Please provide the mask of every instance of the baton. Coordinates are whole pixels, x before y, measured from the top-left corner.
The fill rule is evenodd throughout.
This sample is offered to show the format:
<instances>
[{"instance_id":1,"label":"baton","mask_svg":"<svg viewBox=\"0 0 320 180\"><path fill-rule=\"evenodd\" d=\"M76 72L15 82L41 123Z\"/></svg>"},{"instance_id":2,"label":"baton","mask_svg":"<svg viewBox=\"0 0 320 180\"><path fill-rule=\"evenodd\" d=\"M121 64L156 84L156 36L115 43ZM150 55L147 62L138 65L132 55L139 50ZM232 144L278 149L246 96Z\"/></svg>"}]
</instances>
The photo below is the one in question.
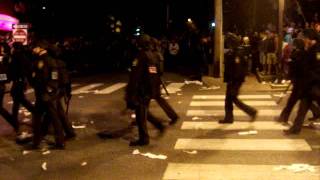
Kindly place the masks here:
<instances>
[{"instance_id":1,"label":"baton","mask_svg":"<svg viewBox=\"0 0 320 180\"><path fill-rule=\"evenodd\" d=\"M167 95L168 97L169 95L169 93L167 89L165 84L164 83L160 77L160 80L161 84Z\"/></svg>"}]
</instances>

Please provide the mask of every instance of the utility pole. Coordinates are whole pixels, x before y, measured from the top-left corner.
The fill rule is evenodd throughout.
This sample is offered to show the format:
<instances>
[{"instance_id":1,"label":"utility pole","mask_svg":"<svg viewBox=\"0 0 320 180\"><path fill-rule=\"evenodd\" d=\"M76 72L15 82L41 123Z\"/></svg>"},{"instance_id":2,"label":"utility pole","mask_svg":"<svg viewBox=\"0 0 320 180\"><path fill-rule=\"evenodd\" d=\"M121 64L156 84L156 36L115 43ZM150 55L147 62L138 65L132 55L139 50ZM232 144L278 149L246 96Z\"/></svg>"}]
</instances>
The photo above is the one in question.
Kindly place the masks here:
<instances>
[{"instance_id":1,"label":"utility pole","mask_svg":"<svg viewBox=\"0 0 320 180\"><path fill-rule=\"evenodd\" d=\"M252 28L255 32L257 28L257 0L253 0L253 5L252 20Z\"/></svg>"},{"instance_id":2,"label":"utility pole","mask_svg":"<svg viewBox=\"0 0 320 180\"><path fill-rule=\"evenodd\" d=\"M216 25L214 37L214 48L213 67L213 77L221 77L223 73L223 29L223 13L222 0L213 0L215 1L214 6L215 4L215 21Z\"/></svg>"},{"instance_id":3,"label":"utility pole","mask_svg":"<svg viewBox=\"0 0 320 180\"><path fill-rule=\"evenodd\" d=\"M283 26L284 14L284 10L285 0L277 0L279 1L278 8L278 32L279 36L277 37L279 37L278 42L278 54L280 57L282 49L283 35Z\"/></svg>"},{"instance_id":4,"label":"utility pole","mask_svg":"<svg viewBox=\"0 0 320 180\"><path fill-rule=\"evenodd\" d=\"M166 29L168 33L170 21L170 7L169 0L166 0Z\"/></svg>"}]
</instances>

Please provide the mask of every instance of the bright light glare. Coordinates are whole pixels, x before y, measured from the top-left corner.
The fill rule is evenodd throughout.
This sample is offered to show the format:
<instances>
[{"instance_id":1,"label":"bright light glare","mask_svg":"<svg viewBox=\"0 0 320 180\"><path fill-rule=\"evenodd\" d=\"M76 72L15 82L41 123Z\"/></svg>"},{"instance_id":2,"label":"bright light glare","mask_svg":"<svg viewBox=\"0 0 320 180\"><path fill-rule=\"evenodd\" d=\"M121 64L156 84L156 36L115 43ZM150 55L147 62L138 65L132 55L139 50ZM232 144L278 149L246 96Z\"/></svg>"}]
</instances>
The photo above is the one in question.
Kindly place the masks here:
<instances>
[{"instance_id":1,"label":"bright light glare","mask_svg":"<svg viewBox=\"0 0 320 180\"><path fill-rule=\"evenodd\" d=\"M211 25L211 27L215 27L216 26L215 22L212 22Z\"/></svg>"},{"instance_id":2,"label":"bright light glare","mask_svg":"<svg viewBox=\"0 0 320 180\"><path fill-rule=\"evenodd\" d=\"M189 18L186 20L190 23L193 21L191 20L193 19Z\"/></svg>"}]
</instances>

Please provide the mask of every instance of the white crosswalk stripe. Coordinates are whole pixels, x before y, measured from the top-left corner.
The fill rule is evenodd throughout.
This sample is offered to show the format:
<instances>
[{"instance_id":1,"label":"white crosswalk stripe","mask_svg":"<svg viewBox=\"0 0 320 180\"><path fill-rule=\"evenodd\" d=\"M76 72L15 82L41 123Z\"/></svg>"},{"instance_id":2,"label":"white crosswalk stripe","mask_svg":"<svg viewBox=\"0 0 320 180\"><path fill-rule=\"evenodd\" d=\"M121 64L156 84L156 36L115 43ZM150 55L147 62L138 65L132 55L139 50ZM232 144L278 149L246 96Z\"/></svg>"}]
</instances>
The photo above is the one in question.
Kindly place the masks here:
<instances>
[{"instance_id":1,"label":"white crosswalk stripe","mask_svg":"<svg viewBox=\"0 0 320 180\"><path fill-rule=\"evenodd\" d=\"M187 116L224 116L225 112L224 110L188 110L187 112ZM258 111L258 116L278 116L281 112L281 110L265 109L263 109ZM249 116L246 113L240 110L234 110L233 112L234 116Z\"/></svg>"},{"instance_id":2,"label":"white crosswalk stripe","mask_svg":"<svg viewBox=\"0 0 320 180\"><path fill-rule=\"evenodd\" d=\"M110 94L126 86L128 84L126 83L117 83L113 85L108 87L101 90L96 91L95 94Z\"/></svg>"},{"instance_id":3,"label":"white crosswalk stripe","mask_svg":"<svg viewBox=\"0 0 320 180\"><path fill-rule=\"evenodd\" d=\"M79 84L75 84L72 86L73 88L72 94L77 95L77 94L90 93L98 95L105 95L110 94L119 90L123 88L127 85L127 83L121 82L117 83L115 83L106 87L102 88L105 84L101 83L95 83L83 85ZM182 83L170 83L166 88L170 94L176 93L182 90L180 89L186 84ZM33 92L32 88L29 93Z\"/></svg>"},{"instance_id":4,"label":"white crosswalk stripe","mask_svg":"<svg viewBox=\"0 0 320 180\"><path fill-rule=\"evenodd\" d=\"M288 180L286 179L295 180L319 180L320 174L320 167L318 166L315 167L315 172L306 171L298 173L292 171L282 170L276 170L280 165L255 165L233 164L201 164L179 163L169 163L169 164L163 177L164 180L183 180L187 179L198 180L258 180L269 180L273 179L280 180Z\"/></svg>"},{"instance_id":5,"label":"white crosswalk stripe","mask_svg":"<svg viewBox=\"0 0 320 180\"><path fill-rule=\"evenodd\" d=\"M225 104L225 102L223 101L192 101L190 104L190 106L196 107L207 106L224 106ZM250 106L277 106L276 102L272 101L242 101L246 104Z\"/></svg>"},{"instance_id":6,"label":"white crosswalk stripe","mask_svg":"<svg viewBox=\"0 0 320 180\"><path fill-rule=\"evenodd\" d=\"M308 143L303 139L178 139L175 145L175 149L181 149L204 150L227 150L231 151L235 150L242 151L312 151L312 150Z\"/></svg>"},{"instance_id":7,"label":"white crosswalk stripe","mask_svg":"<svg viewBox=\"0 0 320 180\"><path fill-rule=\"evenodd\" d=\"M102 83L93 83L95 84L90 84L80 88L73 91L72 90L72 94L76 95L77 94L87 93L91 91L93 91L93 89L103 85Z\"/></svg>"},{"instance_id":8,"label":"white crosswalk stripe","mask_svg":"<svg viewBox=\"0 0 320 180\"><path fill-rule=\"evenodd\" d=\"M206 99L211 100L209 99L218 100L223 100L225 99L225 95L195 95L191 98L194 99L199 99L203 100ZM270 95L239 95L238 99L272 99L272 96Z\"/></svg>"},{"instance_id":9,"label":"white crosswalk stripe","mask_svg":"<svg viewBox=\"0 0 320 180\"><path fill-rule=\"evenodd\" d=\"M217 122L196 122L184 121L181 128L183 130L201 130L199 129L208 130L212 130L216 129L225 130L283 130L288 128L288 127L276 122L264 121L259 121L251 123L249 122L235 122L232 124L220 124Z\"/></svg>"}]
</instances>

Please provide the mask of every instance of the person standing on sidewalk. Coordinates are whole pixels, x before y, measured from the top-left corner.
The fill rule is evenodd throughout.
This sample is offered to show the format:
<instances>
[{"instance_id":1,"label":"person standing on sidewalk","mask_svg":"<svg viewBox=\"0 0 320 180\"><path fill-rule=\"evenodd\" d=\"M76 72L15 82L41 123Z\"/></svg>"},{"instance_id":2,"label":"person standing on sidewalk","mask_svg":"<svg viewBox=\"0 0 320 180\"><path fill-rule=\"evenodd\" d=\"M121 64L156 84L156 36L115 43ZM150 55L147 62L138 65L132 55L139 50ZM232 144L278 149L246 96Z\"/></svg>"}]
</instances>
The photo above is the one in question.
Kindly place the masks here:
<instances>
[{"instance_id":1,"label":"person standing on sidewalk","mask_svg":"<svg viewBox=\"0 0 320 180\"><path fill-rule=\"evenodd\" d=\"M233 123L234 119L233 112L233 103L235 103L239 108L245 112L250 116L252 121L255 120L257 114L257 110L245 104L238 99L239 91L247 73L247 67L244 50L240 45L240 42L238 38L231 34L228 34L225 41L225 46L227 49L225 52L225 63L224 80L227 84L225 103L225 115L224 119L218 122L222 124L229 123Z\"/></svg>"}]
</instances>

